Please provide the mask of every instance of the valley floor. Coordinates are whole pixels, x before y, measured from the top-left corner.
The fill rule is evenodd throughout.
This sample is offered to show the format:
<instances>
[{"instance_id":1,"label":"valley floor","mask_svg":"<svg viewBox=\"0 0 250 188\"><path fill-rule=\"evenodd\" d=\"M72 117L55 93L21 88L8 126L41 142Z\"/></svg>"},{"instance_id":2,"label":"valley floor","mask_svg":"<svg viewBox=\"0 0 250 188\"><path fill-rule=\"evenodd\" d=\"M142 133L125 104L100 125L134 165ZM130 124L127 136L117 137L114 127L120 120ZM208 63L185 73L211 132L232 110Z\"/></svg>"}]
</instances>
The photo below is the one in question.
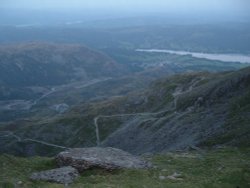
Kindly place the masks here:
<instances>
[{"instance_id":1,"label":"valley floor","mask_svg":"<svg viewBox=\"0 0 250 188\"><path fill-rule=\"evenodd\" d=\"M180 152L161 154L150 157L146 156L155 166L155 168L148 170L120 170L111 172L95 169L84 172L76 182L69 187L81 188L82 187L86 188L90 187L97 188L103 188L107 187L112 188L155 188L225 188L245 188L250 187L250 149L225 148L221 149L198 151ZM31 158L19 158L7 155L2 155L0 158L0 188L25 187L36 187L57 188L64 187L63 185L40 182L36 182L29 180L29 176L33 172L55 168L55 162L50 158L35 157Z\"/></svg>"}]
</instances>

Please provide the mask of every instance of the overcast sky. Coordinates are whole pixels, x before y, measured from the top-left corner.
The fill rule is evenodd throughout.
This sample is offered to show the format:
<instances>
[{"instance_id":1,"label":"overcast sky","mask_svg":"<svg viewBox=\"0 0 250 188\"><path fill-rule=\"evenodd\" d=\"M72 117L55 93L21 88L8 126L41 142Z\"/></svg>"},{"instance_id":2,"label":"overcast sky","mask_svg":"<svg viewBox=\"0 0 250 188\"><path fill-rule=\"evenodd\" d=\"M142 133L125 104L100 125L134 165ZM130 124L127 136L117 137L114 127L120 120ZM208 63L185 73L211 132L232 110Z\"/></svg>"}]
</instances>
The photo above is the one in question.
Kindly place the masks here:
<instances>
[{"instance_id":1,"label":"overcast sky","mask_svg":"<svg viewBox=\"0 0 250 188\"><path fill-rule=\"evenodd\" d=\"M111 8L121 9L154 10L177 11L184 10L188 11L201 10L209 10L238 11L245 11L250 10L250 0L0 0L0 6L7 8L21 8L44 9L73 9L71 8L78 9L113 9Z\"/></svg>"},{"instance_id":2,"label":"overcast sky","mask_svg":"<svg viewBox=\"0 0 250 188\"><path fill-rule=\"evenodd\" d=\"M74 13L79 12L83 13L85 12L89 12L93 14L107 13L111 14L114 13L120 16L135 15L147 13L160 13L180 15L184 17L190 15L198 17L201 16L212 17L215 15L220 15L216 17L218 18L224 16L226 18L231 17L244 17L244 19L250 20L250 0L0 0L0 16L2 14L0 21L5 18L4 16L11 13L13 17L13 15L24 12L25 13L29 10L39 10L40 12L45 10L54 11L66 11L71 14L70 12ZM7 11L13 9L20 9L15 12Z\"/></svg>"}]
</instances>

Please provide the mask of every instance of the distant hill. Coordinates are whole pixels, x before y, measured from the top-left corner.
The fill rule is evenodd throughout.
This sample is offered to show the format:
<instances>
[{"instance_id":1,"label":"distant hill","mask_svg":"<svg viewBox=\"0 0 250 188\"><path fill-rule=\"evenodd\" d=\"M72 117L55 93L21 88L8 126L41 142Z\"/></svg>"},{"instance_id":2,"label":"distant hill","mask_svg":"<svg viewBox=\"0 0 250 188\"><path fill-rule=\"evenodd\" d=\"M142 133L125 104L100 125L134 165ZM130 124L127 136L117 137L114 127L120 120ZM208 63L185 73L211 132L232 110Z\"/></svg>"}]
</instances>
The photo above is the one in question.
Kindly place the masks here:
<instances>
[{"instance_id":1,"label":"distant hill","mask_svg":"<svg viewBox=\"0 0 250 188\"><path fill-rule=\"evenodd\" d=\"M122 66L118 64L112 59L100 52L92 50L84 46L79 45L43 43L22 43L24 44L6 45L0 46L0 99L19 98L22 96L18 96L18 92L24 92L24 87L41 86L52 86L65 84L76 81L88 81L95 78L119 76L125 70ZM14 96L12 96L14 92Z\"/></svg>"},{"instance_id":2,"label":"distant hill","mask_svg":"<svg viewBox=\"0 0 250 188\"><path fill-rule=\"evenodd\" d=\"M63 84L75 80L81 80L94 78L104 76L117 75L119 69L121 72L121 67L117 64L111 58L101 53L79 45L40 43L27 43L23 44L4 46L0 46L0 79L2 83L11 86L17 86L50 85Z\"/></svg>"},{"instance_id":3,"label":"distant hill","mask_svg":"<svg viewBox=\"0 0 250 188\"><path fill-rule=\"evenodd\" d=\"M250 35L249 37L250 29L248 22L239 24L235 23L205 24L184 24L167 24L168 21L173 19L165 19L159 22L150 20L150 17L143 21L150 25L131 24L131 20L134 22L136 18L132 17L130 21L123 18L121 19L117 19L97 21L92 21L89 23L84 22L80 25L54 26L53 27L47 26L34 26L20 27L4 26L0 27L0 43L34 41L50 41L64 43L82 43L97 49L114 48L124 48L128 49L149 48L191 51L213 53L239 53L250 54Z\"/></svg>"}]
</instances>

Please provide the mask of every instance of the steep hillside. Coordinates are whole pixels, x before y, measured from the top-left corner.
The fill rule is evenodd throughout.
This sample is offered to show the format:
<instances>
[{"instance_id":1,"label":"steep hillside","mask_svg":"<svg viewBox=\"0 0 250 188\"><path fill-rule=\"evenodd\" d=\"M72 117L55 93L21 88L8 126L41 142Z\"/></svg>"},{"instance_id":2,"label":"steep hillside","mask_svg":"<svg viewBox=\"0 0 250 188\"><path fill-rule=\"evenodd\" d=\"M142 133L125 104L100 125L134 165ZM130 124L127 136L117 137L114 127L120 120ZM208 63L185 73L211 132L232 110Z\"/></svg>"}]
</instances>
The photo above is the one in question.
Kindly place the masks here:
<instances>
[{"instance_id":1,"label":"steep hillside","mask_svg":"<svg viewBox=\"0 0 250 188\"><path fill-rule=\"evenodd\" d=\"M2 146L1 151L14 154L29 155L39 154L42 155L50 155L61 149L59 148L55 150L54 148L30 141L32 139L69 147L82 147L93 146L97 145L117 147L136 154L161 152L184 149L197 146L204 147L222 145L229 145L246 147L250 146L249 140L250 133L249 120L250 103L249 99L250 89L250 69L246 68L239 71L219 73L189 73L171 76L153 83L147 89L141 90L131 93L126 96L114 96L102 100L86 101L79 104L67 112L62 116L56 116L52 118L36 119L37 118L14 122L1 126L1 137L0 141Z\"/></svg>"},{"instance_id":2,"label":"steep hillside","mask_svg":"<svg viewBox=\"0 0 250 188\"><path fill-rule=\"evenodd\" d=\"M159 100L158 105L163 102L168 94L172 94L172 101L168 102L169 107L166 105L160 108L162 114L152 114L152 116L141 116L125 122L122 126L103 140L102 144L121 148L136 153L157 152L181 149L185 149L189 147L198 146L233 145L236 146L250 146L249 140L250 132L249 121L249 111L250 103L249 99L250 89L250 68L235 72L231 72L222 74L194 75L180 76L178 84L172 80L164 81L160 82L158 86L152 91L157 97L154 98ZM159 92L168 87L165 94ZM187 83L179 84L184 81ZM154 106L155 102L150 104ZM174 80L178 80L177 76ZM172 92L170 87L172 84Z\"/></svg>"}]
</instances>

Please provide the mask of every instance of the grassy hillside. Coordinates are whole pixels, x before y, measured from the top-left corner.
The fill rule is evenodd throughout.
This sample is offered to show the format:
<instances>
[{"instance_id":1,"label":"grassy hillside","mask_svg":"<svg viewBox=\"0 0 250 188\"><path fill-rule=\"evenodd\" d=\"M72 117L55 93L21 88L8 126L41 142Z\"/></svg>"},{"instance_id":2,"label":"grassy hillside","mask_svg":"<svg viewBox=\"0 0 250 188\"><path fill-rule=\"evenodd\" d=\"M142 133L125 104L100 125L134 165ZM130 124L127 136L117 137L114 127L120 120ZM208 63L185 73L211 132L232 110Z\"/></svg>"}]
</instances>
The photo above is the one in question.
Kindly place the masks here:
<instances>
[{"instance_id":1,"label":"grassy hillside","mask_svg":"<svg viewBox=\"0 0 250 188\"><path fill-rule=\"evenodd\" d=\"M69 147L87 147L96 145L96 135L94 123L94 118L101 115L132 114L131 116L121 116L106 118L99 118L98 122L101 141L103 146L110 146L120 148L136 154L161 152L164 151L172 151L189 148L190 146L209 147L213 147L219 145L241 146L250 147L249 138L249 113L250 69L246 68L238 71L219 73L189 73L171 76L153 83L146 89L140 90L130 93L125 96L113 96L99 100L87 101L80 103L63 115L41 118L35 116L31 119L23 121L12 122L1 126L0 131L11 131L23 138L31 138ZM41 144L29 142L18 142L12 137L5 137L0 139L2 146L2 152L23 155L32 155L36 154L45 155L52 155L57 152L46 146L41 148ZM147 113L142 115L136 113Z\"/></svg>"},{"instance_id":2,"label":"grassy hillside","mask_svg":"<svg viewBox=\"0 0 250 188\"><path fill-rule=\"evenodd\" d=\"M98 169L89 170L82 173L80 178L77 179L70 187L108 188L109 187L132 188L140 187L151 188L161 188L165 187L174 188L207 188L211 187L218 188L236 188L234 187L246 188L250 186L250 161L249 157L250 153L250 149L244 149L226 148L224 149L207 150L202 152L192 151L171 153L161 154L149 157L146 157L155 164L155 169L145 170L121 170L110 172L106 172L102 170ZM7 155L2 155L0 158L0 168L1 172L0 177L0 187L3 188L22 187L33 188L39 187L54 188L65 187L62 185L50 183L33 181L29 180L30 173L54 168L55 166L53 159L37 157L33 158L19 158ZM170 176L175 172L181 175L179 180L161 179L159 178Z\"/></svg>"},{"instance_id":3,"label":"grassy hillside","mask_svg":"<svg viewBox=\"0 0 250 188\"><path fill-rule=\"evenodd\" d=\"M21 94L18 95L18 91L23 91L24 94L28 95L26 98L30 98L29 93L32 91L31 88L23 88L25 87L52 86L66 84L75 81L87 81L96 78L117 76L122 74L122 72L126 72L124 68L113 60L100 52L92 50L86 47L79 45L62 44L42 43L22 43L24 44L6 45L0 46L0 99L17 99L21 97ZM22 97L25 98L25 95Z\"/></svg>"}]
</instances>

